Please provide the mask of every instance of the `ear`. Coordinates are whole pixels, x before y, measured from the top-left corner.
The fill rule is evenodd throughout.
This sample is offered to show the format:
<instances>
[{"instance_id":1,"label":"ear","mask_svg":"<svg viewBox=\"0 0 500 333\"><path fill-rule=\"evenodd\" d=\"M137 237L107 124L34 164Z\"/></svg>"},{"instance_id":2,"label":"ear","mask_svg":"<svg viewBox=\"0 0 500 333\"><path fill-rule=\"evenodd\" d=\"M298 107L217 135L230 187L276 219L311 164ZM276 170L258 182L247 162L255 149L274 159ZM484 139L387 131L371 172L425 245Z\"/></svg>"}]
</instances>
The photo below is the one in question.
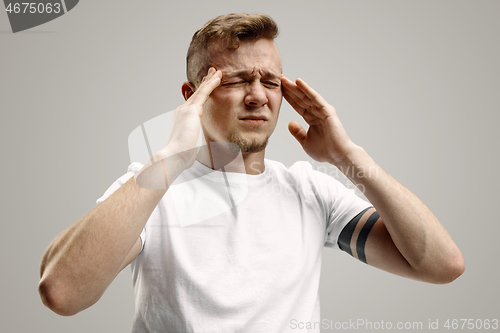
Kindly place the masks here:
<instances>
[{"instance_id":1,"label":"ear","mask_svg":"<svg viewBox=\"0 0 500 333\"><path fill-rule=\"evenodd\" d=\"M185 100L188 100L191 95L196 91L196 89L192 84L188 82L184 82L181 88L182 92L182 94Z\"/></svg>"}]
</instances>

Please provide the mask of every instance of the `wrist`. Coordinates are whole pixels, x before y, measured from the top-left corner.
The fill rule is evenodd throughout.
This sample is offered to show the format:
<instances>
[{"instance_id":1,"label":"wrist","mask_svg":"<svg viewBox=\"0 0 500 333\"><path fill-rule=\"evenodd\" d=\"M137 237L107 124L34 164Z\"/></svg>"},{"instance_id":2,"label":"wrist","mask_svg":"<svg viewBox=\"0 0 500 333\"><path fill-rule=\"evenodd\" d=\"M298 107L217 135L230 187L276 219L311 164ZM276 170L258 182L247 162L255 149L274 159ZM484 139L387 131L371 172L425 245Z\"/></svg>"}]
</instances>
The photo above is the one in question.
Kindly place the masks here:
<instances>
[{"instance_id":1,"label":"wrist","mask_svg":"<svg viewBox=\"0 0 500 333\"><path fill-rule=\"evenodd\" d=\"M167 146L154 154L151 159L135 176L137 185L144 188L151 189L162 189L166 190L175 180L188 166L186 166L186 162L180 155L184 152L179 153Z\"/></svg>"},{"instance_id":2,"label":"wrist","mask_svg":"<svg viewBox=\"0 0 500 333\"><path fill-rule=\"evenodd\" d=\"M351 143L349 148L345 150L343 154L337 156L331 159L330 163L338 168L338 169L343 170L349 167L353 166L359 158L367 153L362 147L355 144Z\"/></svg>"},{"instance_id":3,"label":"wrist","mask_svg":"<svg viewBox=\"0 0 500 333\"><path fill-rule=\"evenodd\" d=\"M168 174L172 177L178 178L176 177L185 170L189 168L193 164L196 157L197 149L196 147L185 151L181 151L175 146L169 144L162 149L158 151L153 155L153 159L155 163L163 163L164 168L168 168Z\"/></svg>"},{"instance_id":4,"label":"wrist","mask_svg":"<svg viewBox=\"0 0 500 333\"><path fill-rule=\"evenodd\" d=\"M360 171L362 172L362 174L376 166L374 161L362 147L355 145L345 154L340 158L336 160L333 164L345 175L352 181L355 181Z\"/></svg>"}]
</instances>

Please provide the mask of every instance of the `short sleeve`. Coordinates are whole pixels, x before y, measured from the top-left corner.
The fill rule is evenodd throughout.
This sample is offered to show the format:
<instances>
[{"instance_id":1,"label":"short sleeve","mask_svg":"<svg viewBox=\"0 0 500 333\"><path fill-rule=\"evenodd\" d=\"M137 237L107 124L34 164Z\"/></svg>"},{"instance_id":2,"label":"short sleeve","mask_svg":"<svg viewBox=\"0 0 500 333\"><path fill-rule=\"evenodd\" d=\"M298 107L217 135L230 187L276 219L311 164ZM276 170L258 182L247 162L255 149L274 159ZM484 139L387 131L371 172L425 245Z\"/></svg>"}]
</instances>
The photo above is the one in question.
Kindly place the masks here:
<instances>
[{"instance_id":1,"label":"short sleeve","mask_svg":"<svg viewBox=\"0 0 500 333\"><path fill-rule=\"evenodd\" d=\"M333 200L329 201L330 205L327 223L326 232L325 246L337 249L339 248L338 243L338 238L342 230L354 217L367 208L372 206L371 202L366 201L358 196L353 189L349 189L339 181L331 177L332 179L332 183L335 184L335 190L332 191L334 195Z\"/></svg>"},{"instance_id":2,"label":"short sleeve","mask_svg":"<svg viewBox=\"0 0 500 333\"><path fill-rule=\"evenodd\" d=\"M139 171L142 169L143 165L137 162L133 162L135 163L130 164L128 168L126 173L117 179L105 192L101 197L96 200L96 203L99 204L106 200L110 196L124 184ZM144 228L140 235L142 245L141 247L141 251L144 246L145 240L145 230Z\"/></svg>"},{"instance_id":3,"label":"short sleeve","mask_svg":"<svg viewBox=\"0 0 500 333\"><path fill-rule=\"evenodd\" d=\"M300 186L306 192L312 191L320 205L321 212L325 222L325 238L324 246L338 249L339 247L337 243L339 235L344 227L357 215L365 209L372 206L372 204L358 196L353 189L349 189L341 182L330 175L313 169L311 163L301 161L294 164L290 169L302 183Z\"/></svg>"}]
</instances>

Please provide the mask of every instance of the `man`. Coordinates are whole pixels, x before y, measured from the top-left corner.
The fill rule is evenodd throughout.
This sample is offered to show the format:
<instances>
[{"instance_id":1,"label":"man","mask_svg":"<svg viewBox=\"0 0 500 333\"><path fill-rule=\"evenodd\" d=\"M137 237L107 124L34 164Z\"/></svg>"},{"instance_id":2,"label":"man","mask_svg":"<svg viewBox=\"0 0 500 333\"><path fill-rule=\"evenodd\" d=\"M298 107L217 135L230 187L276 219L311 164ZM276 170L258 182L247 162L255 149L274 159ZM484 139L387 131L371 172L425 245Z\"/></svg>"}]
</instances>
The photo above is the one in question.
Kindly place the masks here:
<instances>
[{"instance_id":1,"label":"man","mask_svg":"<svg viewBox=\"0 0 500 333\"><path fill-rule=\"evenodd\" d=\"M464 265L461 253L438 220L418 198L381 169L364 150L349 139L333 107L302 80L291 81L282 74L281 60L274 41L278 30L273 20L264 15L230 14L210 21L194 34L188 53L187 66L188 81L182 85L182 92L186 102L175 110L173 128L167 145L155 154L146 166L131 165L127 174L117 180L99 201L98 206L62 233L51 243L42 260L39 290L44 304L60 315L72 315L94 304L121 270L131 263L136 297L134 332L285 332L292 329L290 322L319 322L319 303L318 290L323 246L338 247L368 264L405 277L433 283L449 283L462 274ZM264 159L267 141L276 125L283 96L309 125L307 131L296 122L289 123L289 131L315 161L330 163L343 170L353 183L362 187L370 203L363 201L332 178L315 171L306 163L297 163L287 170L281 163ZM235 155L218 157L216 150L231 153L235 145L241 153L241 163L234 165ZM196 141L201 128L208 147L197 152ZM213 213L212 208L229 200L228 208ZM200 211L203 216L197 223L189 222ZM218 190L227 185L229 196Z\"/></svg>"}]
</instances>

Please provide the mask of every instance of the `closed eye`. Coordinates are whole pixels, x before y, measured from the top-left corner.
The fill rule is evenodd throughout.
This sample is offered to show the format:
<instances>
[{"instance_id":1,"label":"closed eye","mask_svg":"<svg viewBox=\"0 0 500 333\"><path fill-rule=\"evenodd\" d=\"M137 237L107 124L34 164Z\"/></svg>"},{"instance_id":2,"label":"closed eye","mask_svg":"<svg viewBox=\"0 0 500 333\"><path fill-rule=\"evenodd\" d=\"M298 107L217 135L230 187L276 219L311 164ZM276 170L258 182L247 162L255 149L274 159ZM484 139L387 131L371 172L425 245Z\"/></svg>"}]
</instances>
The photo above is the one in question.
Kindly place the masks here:
<instances>
[{"instance_id":1,"label":"closed eye","mask_svg":"<svg viewBox=\"0 0 500 333\"><path fill-rule=\"evenodd\" d=\"M270 81L266 81L262 82L262 84L269 88L276 88L280 87L280 84ZM246 81L236 81L234 82L228 82L221 84L224 86L233 86L242 85L248 82Z\"/></svg>"},{"instance_id":2,"label":"closed eye","mask_svg":"<svg viewBox=\"0 0 500 333\"><path fill-rule=\"evenodd\" d=\"M264 82L263 84L267 86L269 86L275 88L279 87L280 85L274 82Z\"/></svg>"},{"instance_id":3,"label":"closed eye","mask_svg":"<svg viewBox=\"0 0 500 333\"><path fill-rule=\"evenodd\" d=\"M221 85L225 86L232 86L245 83L245 81L237 81L235 82L228 82Z\"/></svg>"}]
</instances>

